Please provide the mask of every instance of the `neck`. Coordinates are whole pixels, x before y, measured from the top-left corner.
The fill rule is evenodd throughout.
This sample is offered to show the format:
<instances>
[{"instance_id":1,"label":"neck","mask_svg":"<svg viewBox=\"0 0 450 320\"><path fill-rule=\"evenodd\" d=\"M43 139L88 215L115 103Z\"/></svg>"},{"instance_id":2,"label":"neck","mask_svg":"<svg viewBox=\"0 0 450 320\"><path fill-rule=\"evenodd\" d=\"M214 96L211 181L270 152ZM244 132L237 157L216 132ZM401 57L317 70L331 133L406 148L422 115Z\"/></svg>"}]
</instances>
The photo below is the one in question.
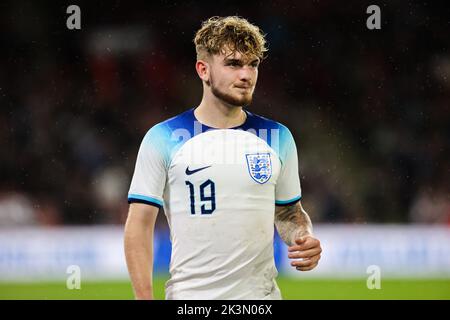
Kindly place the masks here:
<instances>
[{"instance_id":1,"label":"neck","mask_svg":"<svg viewBox=\"0 0 450 320\"><path fill-rule=\"evenodd\" d=\"M204 96L199 106L195 109L194 114L198 121L210 127L222 129L230 128L239 126L245 122L246 116L245 112L242 110L242 106L234 106L228 105L217 99L207 99L206 100Z\"/></svg>"}]
</instances>

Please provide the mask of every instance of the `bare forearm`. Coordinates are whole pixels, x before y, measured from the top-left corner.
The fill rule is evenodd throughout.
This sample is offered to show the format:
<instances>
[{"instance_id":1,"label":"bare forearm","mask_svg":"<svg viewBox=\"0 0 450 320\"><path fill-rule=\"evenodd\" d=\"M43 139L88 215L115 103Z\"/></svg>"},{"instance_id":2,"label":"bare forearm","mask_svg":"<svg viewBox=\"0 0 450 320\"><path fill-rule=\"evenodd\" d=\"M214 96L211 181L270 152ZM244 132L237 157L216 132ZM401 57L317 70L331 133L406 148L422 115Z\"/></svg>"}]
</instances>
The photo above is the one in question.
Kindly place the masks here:
<instances>
[{"instance_id":1,"label":"bare forearm","mask_svg":"<svg viewBox=\"0 0 450 320\"><path fill-rule=\"evenodd\" d=\"M134 222L127 222L125 233L124 243L126 260L128 268L136 299L153 299L152 279L153 263L153 235L146 229Z\"/></svg>"},{"instance_id":2,"label":"bare forearm","mask_svg":"<svg viewBox=\"0 0 450 320\"><path fill-rule=\"evenodd\" d=\"M275 224L278 232L283 241L289 246L291 246L294 244L294 240L303 236L312 235L312 224L310 219L307 213L303 209L299 201L297 203L291 206L277 206L275 213Z\"/></svg>"}]
</instances>

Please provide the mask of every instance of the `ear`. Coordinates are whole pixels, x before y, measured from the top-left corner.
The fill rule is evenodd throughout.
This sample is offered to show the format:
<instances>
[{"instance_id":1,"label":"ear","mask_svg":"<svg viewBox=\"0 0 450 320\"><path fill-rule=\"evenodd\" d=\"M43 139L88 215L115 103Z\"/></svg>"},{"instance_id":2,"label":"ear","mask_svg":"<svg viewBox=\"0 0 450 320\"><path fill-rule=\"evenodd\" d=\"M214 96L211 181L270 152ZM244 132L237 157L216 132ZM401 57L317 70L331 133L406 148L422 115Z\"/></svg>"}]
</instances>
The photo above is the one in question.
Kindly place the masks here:
<instances>
[{"instance_id":1,"label":"ear","mask_svg":"<svg viewBox=\"0 0 450 320\"><path fill-rule=\"evenodd\" d=\"M199 75L200 79L206 82L210 81L209 80L210 69L210 65L206 61L202 60L197 60L195 67L196 67L197 74Z\"/></svg>"}]
</instances>

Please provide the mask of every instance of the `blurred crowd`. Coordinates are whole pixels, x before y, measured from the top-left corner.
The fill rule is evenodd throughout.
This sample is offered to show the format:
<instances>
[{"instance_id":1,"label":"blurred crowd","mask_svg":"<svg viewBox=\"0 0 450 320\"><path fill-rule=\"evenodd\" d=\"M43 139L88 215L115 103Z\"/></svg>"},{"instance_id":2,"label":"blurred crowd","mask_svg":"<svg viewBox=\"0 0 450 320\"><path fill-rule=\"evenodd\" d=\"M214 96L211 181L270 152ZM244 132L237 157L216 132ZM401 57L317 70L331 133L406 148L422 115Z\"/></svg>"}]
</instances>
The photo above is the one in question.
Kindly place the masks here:
<instances>
[{"instance_id":1,"label":"blurred crowd","mask_svg":"<svg viewBox=\"0 0 450 320\"><path fill-rule=\"evenodd\" d=\"M365 5L361 3L280 1L273 3L203 3L187 1L183 4L127 2L81 3L82 30L66 29L66 6L60 4L6 1L1 4L0 97L0 225L120 224L124 222L128 210L127 193L140 142L147 130L155 124L199 104L202 92L201 82L194 71L195 53L192 39L202 20L214 15L241 15L262 28L269 43L268 57L261 65L254 101L248 110L279 121L291 128L298 146L304 206L315 223L450 223L450 58L448 28L449 18L438 5L391 1L381 6L382 30L367 30Z\"/></svg>"}]
</instances>

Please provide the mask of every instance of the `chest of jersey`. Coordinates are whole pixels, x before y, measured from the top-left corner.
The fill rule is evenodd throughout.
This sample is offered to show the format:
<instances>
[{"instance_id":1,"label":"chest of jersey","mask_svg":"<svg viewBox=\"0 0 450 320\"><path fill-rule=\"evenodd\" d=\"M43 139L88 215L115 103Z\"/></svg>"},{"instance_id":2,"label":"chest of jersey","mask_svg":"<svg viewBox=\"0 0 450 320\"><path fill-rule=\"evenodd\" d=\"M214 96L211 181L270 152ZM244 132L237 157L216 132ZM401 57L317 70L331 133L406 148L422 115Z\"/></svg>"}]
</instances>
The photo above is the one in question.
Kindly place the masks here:
<instances>
[{"instance_id":1,"label":"chest of jersey","mask_svg":"<svg viewBox=\"0 0 450 320\"><path fill-rule=\"evenodd\" d=\"M281 164L278 156L275 152L265 141L254 134L241 130L224 130L209 131L196 136L188 141L174 154L168 171L166 196L170 199L170 206L172 210L183 214L198 215L207 215L220 214L237 208L246 209L242 206L254 206L263 203L273 203L275 186L280 170Z\"/></svg>"}]
</instances>

